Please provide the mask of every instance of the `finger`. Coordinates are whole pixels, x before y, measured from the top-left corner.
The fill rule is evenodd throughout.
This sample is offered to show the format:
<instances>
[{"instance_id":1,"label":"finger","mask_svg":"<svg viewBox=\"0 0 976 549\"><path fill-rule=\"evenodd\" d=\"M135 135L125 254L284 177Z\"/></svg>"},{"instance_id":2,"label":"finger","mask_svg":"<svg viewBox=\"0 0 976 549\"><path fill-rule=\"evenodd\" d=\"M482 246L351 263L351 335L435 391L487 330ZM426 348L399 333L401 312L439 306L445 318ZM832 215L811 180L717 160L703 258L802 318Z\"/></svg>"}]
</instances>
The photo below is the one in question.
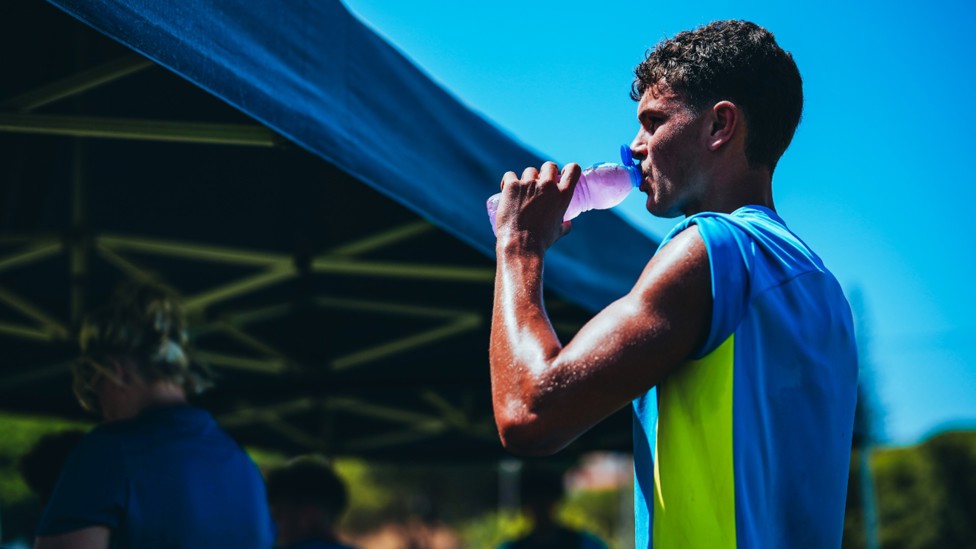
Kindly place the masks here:
<instances>
[{"instance_id":1,"label":"finger","mask_svg":"<svg viewBox=\"0 0 976 549\"><path fill-rule=\"evenodd\" d=\"M523 172L521 180L524 182L534 181L538 179L538 170L533 167L527 167Z\"/></svg>"},{"instance_id":2,"label":"finger","mask_svg":"<svg viewBox=\"0 0 976 549\"><path fill-rule=\"evenodd\" d=\"M558 166L553 162L545 162L542 166L539 176L540 182L559 182Z\"/></svg>"},{"instance_id":3,"label":"finger","mask_svg":"<svg viewBox=\"0 0 976 549\"><path fill-rule=\"evenodd\" d=\"M500 190L504 190L506 184L510 182L515 182L519 180L517 176L514 171L509 171L504 174L502 179L500 183Z\"/></svg>"},{"instance_id":4,"label":"finger","mask_svg":"<svg viewBox=\"0 0 976 549\"><path fill-rule=\"evenodd\" d=\"M564 166L560 174L559 183L559 188L563 190L568 189L574 189L577 182L578 182L581 172L580 166L576 163L570 163Z\"/></svg>"}]
</instances>

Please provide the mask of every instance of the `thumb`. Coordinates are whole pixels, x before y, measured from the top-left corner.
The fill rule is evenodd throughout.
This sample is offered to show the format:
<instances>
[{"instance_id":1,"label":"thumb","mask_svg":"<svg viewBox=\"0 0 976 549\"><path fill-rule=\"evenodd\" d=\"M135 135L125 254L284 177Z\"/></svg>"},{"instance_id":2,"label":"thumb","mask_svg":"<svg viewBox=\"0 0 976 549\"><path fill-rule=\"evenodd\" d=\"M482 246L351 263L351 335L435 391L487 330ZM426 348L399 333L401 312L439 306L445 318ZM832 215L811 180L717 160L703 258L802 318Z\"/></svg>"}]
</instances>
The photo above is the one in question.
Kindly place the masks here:
<instances>
[{"instance_id":1,"label":"thumb","mask_svg":"<svg viewBox=\"0 0 976 549\"><path fill-rule=\"evenodd\" d=\"M557 240L565 236L571 232L572 228L572 221L564 221L561 226L561 231L559 236Z\"/></svg>"}]
</instances>

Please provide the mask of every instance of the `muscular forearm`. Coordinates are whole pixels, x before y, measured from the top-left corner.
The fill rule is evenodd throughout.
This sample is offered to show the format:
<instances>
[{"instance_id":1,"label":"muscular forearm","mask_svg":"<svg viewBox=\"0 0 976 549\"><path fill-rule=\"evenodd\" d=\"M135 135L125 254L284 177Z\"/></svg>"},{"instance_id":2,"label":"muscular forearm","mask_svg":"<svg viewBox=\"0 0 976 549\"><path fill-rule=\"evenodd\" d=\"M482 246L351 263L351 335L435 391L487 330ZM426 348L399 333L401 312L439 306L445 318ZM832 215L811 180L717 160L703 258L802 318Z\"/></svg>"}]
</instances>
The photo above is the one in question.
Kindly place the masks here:
<instances>
[{"instance_id":1,"label":"muscular forearm","mask_svg":"<svg viewBox=\"0 0 976 549\"><path fill-rule=\"evenodd\" d=\"M564 347L558 340L543 305L543 257L546 250L572 227L562 220L580 172L575 163L558 173L554 163L545 163L540 171L528 167L519 179L512 171L505 174L502 183L503 195L497 215L497 267L490 350L492 392L496 424L503 444L515 453L546 454L558 451L591 427L649 388L670 364L668 356L676 352L668 319L656 306L662 295L684 307L689 302L681 292L672 292L668 284L657 287L653 269L648 269L633 290L589 321ZM648 367L649 357L664 358L657 363L663 368ZM672 280L682 280L680 272Z\"/></svg>"},{"instance_id":2,"label":"muscular forearm","mask_svg":"<svg viewBox=\"0 0 976 549\"><path fill-rule=\"evenodd\" d=\"M496 421L503 444L512 449L530 453L551 451L549 439L554 434L542 428L538 410L540 394L553 360L562 348L545 311L542 296L543 257L541 252L532 252L519 245L499 245L495 285L495 298L491 331L490 358L493 401Z\"/></svg>"}]
</instances>

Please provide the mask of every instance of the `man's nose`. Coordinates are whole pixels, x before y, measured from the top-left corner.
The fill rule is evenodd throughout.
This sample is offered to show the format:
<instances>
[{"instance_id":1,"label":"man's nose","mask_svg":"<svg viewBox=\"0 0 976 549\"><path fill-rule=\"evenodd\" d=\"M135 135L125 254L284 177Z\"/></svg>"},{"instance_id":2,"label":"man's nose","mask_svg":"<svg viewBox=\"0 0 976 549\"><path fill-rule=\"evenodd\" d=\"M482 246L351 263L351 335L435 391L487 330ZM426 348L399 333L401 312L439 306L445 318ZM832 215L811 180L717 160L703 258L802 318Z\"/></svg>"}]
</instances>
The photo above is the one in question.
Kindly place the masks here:
<instances>
[{"instance_id":1,"label":"man's nose","mask_svg":"<svg viewBox=\"0 0 976 549\"><path fill-rule=\"evenodd\" d=\"M638 133L631 142L629 146L632 156L636 160L641 161L646 158L646 147L644 143L640 138L640 133Z\"/></svg>"}]
</instances>

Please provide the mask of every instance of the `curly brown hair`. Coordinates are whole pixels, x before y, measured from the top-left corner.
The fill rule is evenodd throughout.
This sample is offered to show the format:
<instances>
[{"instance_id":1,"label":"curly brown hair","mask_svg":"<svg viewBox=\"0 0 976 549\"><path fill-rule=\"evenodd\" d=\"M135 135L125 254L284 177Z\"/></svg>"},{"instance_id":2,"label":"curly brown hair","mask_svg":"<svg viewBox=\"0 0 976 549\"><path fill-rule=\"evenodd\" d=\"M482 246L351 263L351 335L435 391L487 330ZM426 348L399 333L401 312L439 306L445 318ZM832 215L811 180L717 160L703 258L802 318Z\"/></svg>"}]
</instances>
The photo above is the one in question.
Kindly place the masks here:
<instances>
[{"instance_id":1,"label":"curly brown hair","mask_svg":"<svg viewBox=\"0 0 976 549\"><path fill-rule=\"evenodd\" d=\"M801 118L803 103L802 80L792 55L781 48L768 30L751 22L736 20L714 22L691 31L685 31L659 43L636 68L630 97L638 102L647 90L661 85L680 96L694 109L700 110L717 101L729 100L741 108L747 122L746 155L751 167L768 166L771 172L790 143Z\"/></svg>"}]
</instances>

